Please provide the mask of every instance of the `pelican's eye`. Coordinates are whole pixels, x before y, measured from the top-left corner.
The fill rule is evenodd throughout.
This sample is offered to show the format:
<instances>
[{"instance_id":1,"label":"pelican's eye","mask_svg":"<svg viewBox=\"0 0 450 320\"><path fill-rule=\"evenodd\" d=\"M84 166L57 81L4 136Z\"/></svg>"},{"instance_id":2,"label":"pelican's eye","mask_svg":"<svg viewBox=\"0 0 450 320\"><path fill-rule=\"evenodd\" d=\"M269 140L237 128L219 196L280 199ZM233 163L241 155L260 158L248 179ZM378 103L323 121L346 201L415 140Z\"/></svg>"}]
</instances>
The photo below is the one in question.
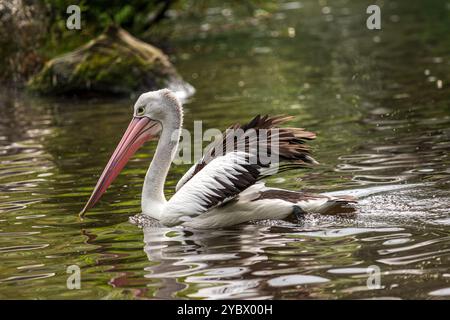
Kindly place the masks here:
<instances>
[{"instance_id":1,"label":"pelican's eye","mask_svg":"<svg viewBox=\"0 0 450 320\"><path fill-rule=\"evenodd\" d=\"M141 106L139 107L138 107L136 112L138 116L140 116L144 115L145 111L145 107Z\"/></svg>"}]
</instances>

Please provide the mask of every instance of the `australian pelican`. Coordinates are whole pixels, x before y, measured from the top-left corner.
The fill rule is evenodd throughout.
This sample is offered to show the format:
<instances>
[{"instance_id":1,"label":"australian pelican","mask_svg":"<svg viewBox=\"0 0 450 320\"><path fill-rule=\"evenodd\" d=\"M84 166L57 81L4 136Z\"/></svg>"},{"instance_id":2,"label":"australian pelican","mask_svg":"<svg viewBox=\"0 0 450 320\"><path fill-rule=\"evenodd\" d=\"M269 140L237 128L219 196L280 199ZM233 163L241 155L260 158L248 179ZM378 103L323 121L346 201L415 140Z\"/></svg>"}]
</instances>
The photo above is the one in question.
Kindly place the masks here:
<instances>
[{"instance_id":1,"label":"australian pelican","mask_svg":"<svg viewBox=\"0 0 450 320\"><path fill-rule=\"evenodd\" d=\"M134 116L100 177L90 198L80 214L83 214L97 202L131 157L143 144L159 135L159 141L153 158L146 174L142 192L141 205L143 214L158 220L164 225L169 226L181 225L199 228L216 228L229 226L253 220L270 219L284 219L292 214L296 215L306 213L326 213L348 207L355 199L346 196L336 197L266 187L260 180L276 172L307 167L317 162L311 156L305 141L315 139L315 134L300 128L286 128L277 126L293 118L288 116L257 116L246 125L235 124L225 131L220 139L214 140L205 155L192 166L180 180L176 187L176 193L167 201L164 194L164 184L172 161L177 151L183 119L182 105L173 92L167 89L144 93L138 99L134 107ZM272 156L275 152L279 163L262 163L258 157L261 144L268 148L264 151ZM265 132L266 142L258 135L254 138L259 148L249 148L250 142L248 132ZM221 146L224 152L218 153L216 146ZM241 150L237 145L244 146Z\"/></svg>"}]
</instances>

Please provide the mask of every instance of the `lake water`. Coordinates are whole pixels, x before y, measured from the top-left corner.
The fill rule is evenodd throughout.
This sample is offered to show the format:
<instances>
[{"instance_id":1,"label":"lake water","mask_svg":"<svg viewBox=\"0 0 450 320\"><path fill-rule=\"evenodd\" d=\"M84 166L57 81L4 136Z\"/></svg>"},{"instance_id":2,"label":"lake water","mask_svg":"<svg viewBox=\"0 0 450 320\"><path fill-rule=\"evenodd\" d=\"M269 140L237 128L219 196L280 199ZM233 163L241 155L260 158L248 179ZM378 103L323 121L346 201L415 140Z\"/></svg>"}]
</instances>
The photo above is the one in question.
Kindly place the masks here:
<instances>
[{"instance_id":1,"label":"lake water","mask_svg":"<svg viewBox=\"0 0 450 320\"><path fill-rule=\"evenodd\" d=\"M449 299L450 295L450 54L450 7L446 1L387 2L382 9L382 31L368 30L365 26L367 4L339 0L328 6L325 1L288 2L270 17L262 13L256 18L237 19L233 11L209 9L205 18L182 21L172 35L173 59L180 72L198 91L185 105L185 126L192 131L194 120L203 120L203 128L225 128L233 122L244 122L260 113L296 115L292 124L318 133L318 139L312 142L315 158L322 164L313 170L284 173L268 180L268 184L277 187L322 192L340 191L361 194L357 215L350 218L310 215L300 222L279 221L250 223L221 230L206 231L148 226L142 229L127 220L139 212L142 181L156 145L150 142L137 154L98 204L81 221L77 216L90 194L103 168L129 122L134 98L75 99L33 97L22 92L0 91L0 298L53 299L75 298L84 299L172 298L207 299L231 298L286 299L351 298ZM81 289L68 290L66 268L75 264L81 268ZM169 173L166 192L170 197L178 180L189 166L177 164Z\"/></svg>"}]
</instances>

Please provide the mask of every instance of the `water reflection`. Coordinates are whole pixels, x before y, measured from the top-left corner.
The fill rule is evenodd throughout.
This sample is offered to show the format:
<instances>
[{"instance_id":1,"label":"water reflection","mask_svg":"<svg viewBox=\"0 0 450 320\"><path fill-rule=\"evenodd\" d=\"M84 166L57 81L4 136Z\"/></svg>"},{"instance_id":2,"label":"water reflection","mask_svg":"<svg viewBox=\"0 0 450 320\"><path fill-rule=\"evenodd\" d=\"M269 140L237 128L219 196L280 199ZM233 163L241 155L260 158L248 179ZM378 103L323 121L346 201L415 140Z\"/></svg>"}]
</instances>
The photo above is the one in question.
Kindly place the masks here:
<instances>
[{"instance_id":1,"label":"water reflection","mask_svg":"<svg viewBox=\"0 0 450 320\"><path fill-rule=\"evenodd\" d=\"M296 298L331 297L342 284L346 288L340 294L358 297L375 297L379 295L378 289L368 288L365 284L370 273L369 267L375 265L380 267L383 287L394 295L399 292L398 287L408 279L415 279L420 283L439 282L437 277L430 276L435 271L423 269L422 262L433 263L435 270L442 268L442 260L448 259L450 240L449 236L442 236L433 240L418 242L420 236L405 232L404 228L395 227L385 228L371 228L341 227L346 223L337 218L330 226L317 229L306 222L302 228L285 222L276 226L249 225L232 228L228 230L203 231L199 230L170 229L157 226L143 227L145 248L144 249L151 265L145 268L147 279L158 279L156 297L165 298L207 298L211 299L234 298ZM417 254L419 248L427 252ZM340 284L333 283L338 278Z\"/></svg>"}]
</instances>

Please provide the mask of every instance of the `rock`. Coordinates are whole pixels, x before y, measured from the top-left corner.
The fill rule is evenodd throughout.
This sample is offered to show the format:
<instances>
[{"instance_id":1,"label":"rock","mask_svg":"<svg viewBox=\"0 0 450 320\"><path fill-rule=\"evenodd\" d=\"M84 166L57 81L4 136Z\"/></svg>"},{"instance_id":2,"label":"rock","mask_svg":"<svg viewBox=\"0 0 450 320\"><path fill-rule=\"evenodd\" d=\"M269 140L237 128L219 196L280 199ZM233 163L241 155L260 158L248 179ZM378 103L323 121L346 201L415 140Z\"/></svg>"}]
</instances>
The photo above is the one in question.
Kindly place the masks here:
<instances>
[{"instance_id":1,"label":"rock","mask_svg":"<svg viewBox=\"0 0 450 320\"><path fill-rule=\"evenodd\" d=\"M32 90L47 94L67 94L93 92L98 93L128 94L159 89L167 87L176 92L183 98L194 94L194 88L183 80L164 53L157 48L134 37L124 30L117 27L110 27L107 31L85 45L71 52L48 61L40 72L29 80L28 87Z\"/></svg>"}]
</instances>

